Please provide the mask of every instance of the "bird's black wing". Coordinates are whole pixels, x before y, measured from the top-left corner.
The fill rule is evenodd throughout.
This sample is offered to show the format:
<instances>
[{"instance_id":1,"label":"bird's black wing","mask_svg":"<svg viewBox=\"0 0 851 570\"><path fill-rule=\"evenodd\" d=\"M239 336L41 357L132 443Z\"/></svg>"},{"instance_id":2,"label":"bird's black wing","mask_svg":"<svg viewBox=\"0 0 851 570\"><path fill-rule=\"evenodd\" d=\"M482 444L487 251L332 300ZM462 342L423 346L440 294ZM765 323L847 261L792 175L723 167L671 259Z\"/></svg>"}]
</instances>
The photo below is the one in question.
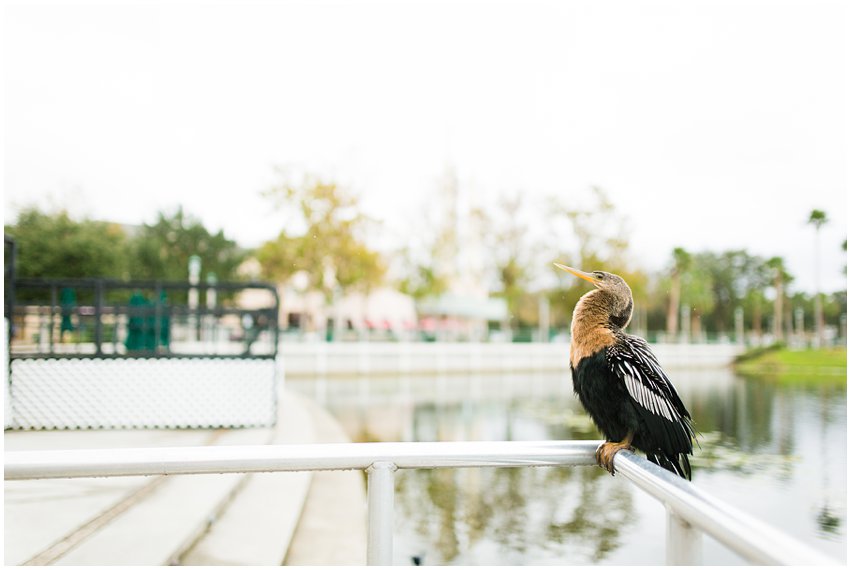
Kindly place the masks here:
<instances>
[{"instance_id":1,"label":"bird's black wing","mask_svg":"<svg viewBox=\"0 0 851 570\"><path fill-rule=\"evenodd\" d=\"M695 435L690 415L646 341L639 337L619 333L618 341L607 349L607 359L612 372L623 382L645 427L634 443L648 454L648 458L685 477L691 475L686 454L692 453L692 439ZM676 467L665 464L669 462L677 463Z\"/></svg>"},{"instance_id":2,"label":"bird's black wing","mask_svg":"<svg viewBox=\"0 0 851 570\"><path fill-rule=\"evenodd\" d=\"M608 360L613 372L623 380L630 395L645 410L676 423L681 418L690 418L689 414L670 381L644 339L630 335L620 335L619 341L608 349Z\"/></svg>"}]
</instances>

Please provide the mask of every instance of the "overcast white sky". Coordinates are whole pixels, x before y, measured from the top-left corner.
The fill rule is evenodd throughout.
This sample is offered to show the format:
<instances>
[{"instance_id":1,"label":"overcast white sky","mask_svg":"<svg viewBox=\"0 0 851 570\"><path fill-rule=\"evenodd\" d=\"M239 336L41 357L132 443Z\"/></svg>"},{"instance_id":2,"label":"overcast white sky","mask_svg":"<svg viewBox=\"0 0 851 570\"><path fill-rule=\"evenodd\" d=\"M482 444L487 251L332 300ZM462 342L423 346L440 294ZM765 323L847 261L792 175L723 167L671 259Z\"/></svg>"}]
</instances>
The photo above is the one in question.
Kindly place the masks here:
<instances>
[{"instance_id":1,"label":"overcast white sky","mask_svg":"<svg viewBox=\"0 0 851 570\"><path fill-rule=\"evenodd\" d=\"M832 222L821 231L822 285L829 290L844 288L842 243L846 229L848 20L843 1L720 2L364 2L216 2L6 3L3 27L4 111L4 204L7 223L22 206L68 207L72 213L127 223L152 222L156 211L182 205L208 225L251 247L278 234L280 222L260 193L276 180L275 164L332 177L360 193L366 210L383 221L390 240L403 240L449 165L457 170L462 190L472 202L488 203L501 192L523 190L528 194L528 216L549 193L583 204L591 185L602 186L630 221L630 241L637 263L651 270L663 267L673 247L718 250L743 247L756 254L785 256L801 289L813 290L813 230L804 224L811 208L825 209Z\"/></svg>"}]
</instances>

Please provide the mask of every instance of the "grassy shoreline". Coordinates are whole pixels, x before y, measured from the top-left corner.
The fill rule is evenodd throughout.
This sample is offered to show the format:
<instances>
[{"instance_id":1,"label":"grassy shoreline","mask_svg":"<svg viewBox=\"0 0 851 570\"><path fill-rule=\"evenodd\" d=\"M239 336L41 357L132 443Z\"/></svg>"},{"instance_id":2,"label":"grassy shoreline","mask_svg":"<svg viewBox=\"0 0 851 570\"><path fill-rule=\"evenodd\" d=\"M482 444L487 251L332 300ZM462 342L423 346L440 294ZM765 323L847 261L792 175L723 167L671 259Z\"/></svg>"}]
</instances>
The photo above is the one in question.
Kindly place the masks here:
<instances>
[{"instance_id":1,"label":"grassy shoreline","mask_svg":"<svg viewBox=\"0 0 851 570\"><path fill-rule=\"evenodd\" d=\"M789 381L809 381L839 383L845 383L847 375L847 347L793 350L778 346L750 350L737 358L734 367L736 372L748 376L769 377Z\"/></svg>"}]
</instances>

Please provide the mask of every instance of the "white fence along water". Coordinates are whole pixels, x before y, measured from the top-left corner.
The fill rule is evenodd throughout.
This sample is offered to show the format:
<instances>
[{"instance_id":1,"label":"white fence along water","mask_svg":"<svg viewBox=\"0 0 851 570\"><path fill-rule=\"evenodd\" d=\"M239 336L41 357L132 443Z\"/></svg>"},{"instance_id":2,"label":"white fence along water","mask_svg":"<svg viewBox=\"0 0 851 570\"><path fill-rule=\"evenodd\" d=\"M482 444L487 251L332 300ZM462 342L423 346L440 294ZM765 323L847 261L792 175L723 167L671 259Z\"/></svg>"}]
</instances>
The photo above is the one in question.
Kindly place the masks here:
<instances>
[{"instance_id":1,"label":"white fence along water","mask_svg":"<svg viewBox=\"0 0 851 570\"><path fill-rule=\"evenodd\" d=\"M450 374L476 372L481 373L511 371L556 371L568 369L569 344L565 343L444 343L409 342L293 343L282 342L279 347L279 355L283 360L287 378L360 375L369 376L399 374ZM726 366L743 348L738 344L654 344L651 348L665 368L687 367L698 368Z\"/></svg>"}]
</instances>

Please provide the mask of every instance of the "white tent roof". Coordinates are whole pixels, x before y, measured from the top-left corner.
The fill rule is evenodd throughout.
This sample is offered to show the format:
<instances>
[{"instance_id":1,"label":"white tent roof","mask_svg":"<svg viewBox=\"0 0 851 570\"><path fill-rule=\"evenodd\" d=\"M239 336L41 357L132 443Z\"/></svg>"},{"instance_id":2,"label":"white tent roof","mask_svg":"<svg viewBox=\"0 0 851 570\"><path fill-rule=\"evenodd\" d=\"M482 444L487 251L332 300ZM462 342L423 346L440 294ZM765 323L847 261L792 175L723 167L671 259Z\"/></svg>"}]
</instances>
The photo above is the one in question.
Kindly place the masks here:
<instances>
[{"instance_id":1,"label":"white tent roof","mask_svg":"<svg viewBox=\"0 0 851 570\"><path fill-rule=\"evenodd\" d=\"M500 321L507 318L508 312L506 300L497 298L485 298L447 294L439 297L426 299L417 304L417 310L420 315L447 316L480 319L490 321Z\"/></svg>"}]
</instances>

